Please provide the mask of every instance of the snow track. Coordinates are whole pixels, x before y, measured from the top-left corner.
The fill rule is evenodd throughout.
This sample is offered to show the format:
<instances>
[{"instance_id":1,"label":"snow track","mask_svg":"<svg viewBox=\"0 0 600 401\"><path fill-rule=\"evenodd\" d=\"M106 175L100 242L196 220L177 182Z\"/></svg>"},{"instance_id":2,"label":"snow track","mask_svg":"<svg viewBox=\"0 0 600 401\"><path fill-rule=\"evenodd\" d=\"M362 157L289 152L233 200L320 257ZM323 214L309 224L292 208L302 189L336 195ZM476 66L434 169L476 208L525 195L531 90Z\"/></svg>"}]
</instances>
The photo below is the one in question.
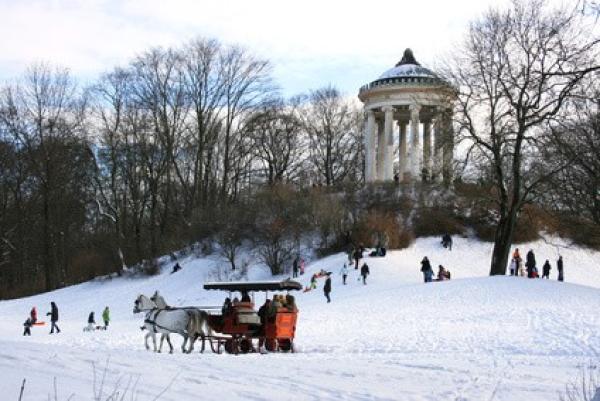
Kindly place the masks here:
<instances>
[{"instance_id":1,"label":"snow track","mask_svg":"<svg viewBox=\"0 0 600 401\"><path fill-rule=\"evenodd\" d=\"M179 351L180 338L173 336L175 355L146 352L140 327L142 316L131 314L135 296L158 289L172 305L218 305L225 294L201 290L202 284L217 261L211 258L180 260L184 270L172 275L166 272L153 278L98 280L33 297L0 302L0 389L3 399L16 400L22 379L27 378L24 401L47 400L56 376L60 399L93 400L92 362L101 366L110 358L107 380L111 385L120 377L138 376L139 401L150 400L175 379L163 400L267 400L282 399L305 400L556 400L565 383L575 377L579 367L598 360L600 349L600 253L562 247L567 283L511 277L487 277L490 244L456 237L453 252L442 249L435 238L420 239L408 250L389 253L385 258L365 258L371 270L367 286L360 283L357 270L351 269L346 287L338 274L346 255L335 255L311 263L301 280L305 285L313 272L322 269L333 272L332 304L327 304L321 289L296 295L300 313L297 335L297 354L242 355L238 356L205 354L183 355ZM34 327L32 337L21 337L23 323L31 306L36 305L43 316L51 299L59 305L63 334L47 335L47 327ZM453 281L423 285L418 262L426 254L435 266L441 263L452 271ZM111 307L113 321L107 332L82 333L87 314L94 309L98 315L106 304ZM540 263L549 258L554 267L558 248L540 242L520 247L524 254L532 246ZM251 270L251 279L267 279L266 270L256 267Z\"/></svg>"}]
</instances>

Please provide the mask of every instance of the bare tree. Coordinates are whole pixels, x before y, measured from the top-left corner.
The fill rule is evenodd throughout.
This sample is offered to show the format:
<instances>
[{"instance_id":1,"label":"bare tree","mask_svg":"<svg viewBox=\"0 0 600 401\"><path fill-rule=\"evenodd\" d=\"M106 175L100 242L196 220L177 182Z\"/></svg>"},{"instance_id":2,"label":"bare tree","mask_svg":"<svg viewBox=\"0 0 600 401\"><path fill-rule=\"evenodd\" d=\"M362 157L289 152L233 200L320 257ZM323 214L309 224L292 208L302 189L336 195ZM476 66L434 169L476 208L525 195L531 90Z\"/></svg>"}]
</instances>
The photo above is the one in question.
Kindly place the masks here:
<instances>
[{"instance_id":1,"label":"bare tree","mask_svg":"<svg viewBox=\"0 0 600 401\"><path fill-rule=\"evenodd\" d=\"M457 89L456 112L459 138L471 144L467 155L480 157L490 168L497 209L497 225L490 275L505 274L516 221L522 206L531 200L540 184L558 170L535 169L542 161L541 137L568 100L572 97L584 78L600 68L597 61L598 37L593 33L591 21L575 7L551 9L543 0L526 1L515 0L508 10L489 10L484 17L471 23L464 45L456 51L456 56L445 74L448 81Z\"/></svg>"},{"instance_id":2,"label":"bare tree","mask_svg":"<svg viewBox=\"0 0 600 401\"><path fill-rule=\"evenodd\" d=\"M340 182L347 178L356 179L357 171L362 171L362 147L360 139L358 119L358 112L340 93L336 88L330 86L313 91L297 100L305 103L303 107L298 108L298 114L308 137L309 148L309 162L317 174L317 182L330 186Z\"/></svg>"},{"instance_id":3,"label":"bare tree","mask_svg":"<svg viewBox=\"0 0 600 401\"><path fill-rule=\"evenodd\" d=\"M253 153L260 162L262 171L267 183L271 185L293 177L300 167L304 148L302 144L301 131L301 124L291 106L287 107L283 100L278 100L262 107L250 117L244 129L250 137L252 142Z\"/></svg>"}]
</instances>

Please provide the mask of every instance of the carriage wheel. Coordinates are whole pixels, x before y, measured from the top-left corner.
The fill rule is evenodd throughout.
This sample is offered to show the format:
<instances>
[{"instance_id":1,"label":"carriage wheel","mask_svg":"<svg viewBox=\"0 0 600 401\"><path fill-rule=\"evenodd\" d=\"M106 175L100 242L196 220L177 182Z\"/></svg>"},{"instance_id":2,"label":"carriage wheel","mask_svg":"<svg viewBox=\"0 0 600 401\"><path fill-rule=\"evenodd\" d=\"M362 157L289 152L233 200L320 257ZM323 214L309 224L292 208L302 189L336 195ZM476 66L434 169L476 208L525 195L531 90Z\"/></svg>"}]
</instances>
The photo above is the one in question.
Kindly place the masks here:
<instances>
[{"instance_id":1,"label":"carriage wheel","mask_svg":"<svg viewBox=\"0 0 600 401\"><path fill-rule=\"evenodd\" d=\"M287 352L292 351L292 343L290 339L282 339L278 340L278 350L283 352Z\"/></svg>"},{"instance_id":2,"label":"carriage wheel","mask_svg":"<svg viewBox=\"0 0 600 401\"><path fill-rule=\"evenodd\" d=\"M226 339L224 347L226 352L230 354L236 354L236 356L239 352L239 340L236 338L232 338L230 339Z\"/></svg>"},{"instance_id":3,"label":"carriage wheel","mask_svg":"<svg viewBox=\"0 0 600 401\"><path fill-rule=\"evenodd\" d=\"M277 350L277 340L275 339L271 339L267 338L265 341L265 347L267 351L273 352Z\"/></svg>"},{"instance_id":4,"label":"carriage wheel","mask_svg":"<svg viewBox=\"0 0 600 401\"><path fill-rule=\"evenodd\" d=\"M251 339L245 338L241 338L239 342L239 348L242 354L243 353L247 353L252 351L253 350L252 341Z\"/></svg>"}]
</instances>

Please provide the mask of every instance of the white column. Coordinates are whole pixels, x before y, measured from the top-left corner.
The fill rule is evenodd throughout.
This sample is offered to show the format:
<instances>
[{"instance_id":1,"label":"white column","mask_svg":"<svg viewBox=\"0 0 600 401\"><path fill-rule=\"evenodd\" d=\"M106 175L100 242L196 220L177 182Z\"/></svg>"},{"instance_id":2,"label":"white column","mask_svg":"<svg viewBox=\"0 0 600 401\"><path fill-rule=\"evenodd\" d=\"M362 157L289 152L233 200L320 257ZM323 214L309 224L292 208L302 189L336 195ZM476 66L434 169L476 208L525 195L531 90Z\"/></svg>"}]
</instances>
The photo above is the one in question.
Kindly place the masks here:
<instances>
[{"instance_id":1,"label":"white column","mask_svg":"<svg viewBox=\"0 0 600 401\"><path fill-rule=\"evenodd\" d=\"M375 118L373 110L367 110L366 114L367 118L366 119L364 140L365 142L365 182L371 182L375 181L375 169L376 165L375 160L376 145L375 122Z\"/></svg>"},{"instance_id":2,"label":"white column","mask_svg":"<svg viewBox=\"0 0 600 401\"><path fill-rule=\"evenodd\" d=\"M384 128L385 144L383 168L383 181L393 181L393 154L394 150L393 145L394 141L393 130L393 107L387 106L382 109L384 113Z\"/></svg>"},{"instance_id":3,"label":"white column","mask_svg":"<svg viewBox=\"0 0 600 401\"><path fill-rule=\"evenodd\" d=\"M398 120L399 132L399 177L400 181L405 181L408 170L408 162L407 145L407 131L406 133L407 123L403 121Z\"/></svg>"},{"instance_id":4,"label":"white column","mask_svg":"<svg viewBox=\"0 0 600 401\"><path fill-rule=\"evenodd\" d=\"M413 104L408 108L410 109L411 139L411 148L410 152L411 164L411 176L413 180L419 180L421 175L421 159L420 144L419 121L419 116L420 106L417 104Z\"/></svg>"},{"instance_id":5,"label":"white column","mask_svg":"<svg viewBox=\"0 0 600 401\"><path fill-rule=\"evenodd\" d=\"M432 176L432 181L436 182L440 182L442 176L441 172L442 150L442 120L441 115L438 114L435 119L433 126L434 126L434 133L433 137L434 141L433 150L433 168L431 176Z\"/></svg>"},{"instance_id":6,"label":"white column","mask_svg":"<svg viewBox=\"0 0 600 401\"><path fill-rule=\"evenodd\" d=\"M384 176L384 164L385 158L386 142L384 132L384 127L382 122L376 119L375 123L377 135L376 172L376 180L379 181L383 180Z\"/></svg>"},{"instance_id":7,"label":"white column","mask_svg":"<svg viewBox=\"0 0 600 401\"><path fill-rule=\"evenodd\" d=\"M431 177L432 168L431 159L431 121L424 121L423 124L423 172L422 177L425 181L429 181Z\"/></svg>"}]
</instances>

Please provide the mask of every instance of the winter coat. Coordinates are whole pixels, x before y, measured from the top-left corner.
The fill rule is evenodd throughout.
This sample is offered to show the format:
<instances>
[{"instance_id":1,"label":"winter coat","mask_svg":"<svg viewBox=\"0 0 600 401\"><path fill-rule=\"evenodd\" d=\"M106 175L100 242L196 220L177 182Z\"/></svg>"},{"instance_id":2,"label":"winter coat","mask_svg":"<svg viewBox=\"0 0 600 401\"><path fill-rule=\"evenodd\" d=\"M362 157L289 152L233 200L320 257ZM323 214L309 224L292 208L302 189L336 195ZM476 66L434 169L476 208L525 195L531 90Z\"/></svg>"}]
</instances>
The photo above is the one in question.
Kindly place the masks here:
<instances>
[{"instance_id":1,"label":"winter coat","mask_svg":"<svg viewBox=\"0 0 600 401\"><path fill-rule=\"evenodd\" d=\"M33 323L34 323L31 318L27 318L23 325L24 325L24 327L28 328L32 327Z\"/></svg>"},{"instance_id":2,"label":"winter coat","mask_svg":"<svg viewBox=\"0 0 600 401\"><path fill-rule=\"evenodd\" d=\"M536 262L535 257L533 251L529 251L527 254L526 259L526 263L525 265L528 269L536 266Z\"/></svg>"},{"instance_id":3,"label":"winter coat","mask_svg":"<svg viewBox=\"0 0 600 401\"><path fill-rule=\"evenodd\" d=\"M90 312L88 319L88 324L93 324L97 323L95 321L94 312Z\"/></svg>"},{"instance_id":4,"label":"winter coat","mask_svg":"<svg viewBox=\"0 0 600 401\"><path fill-rule=\"evenodd\" d=\"M543 266L543 274L545 275L549 275L551 268L551 264L550 266L549 262L546 262Z\"/></svg>"},{"instance_id":5,"label":"winter coat","mask_svg":"<svg viewBox=\"0 0 600 401\"><path fill-rule=\"evenodd\" d=\"M330 293L331 291L331 279L328 275L328 277L325 282L324 289L323 289L325 293Z\"/></svg>"},{"instance_id":6,"label":"winter coat","mask_svg":"<svg viewBox=\"0 0 600 401\"><path fill-rule=\"evenodd\" d=\"M32 323L36 322L37 320L37 311L35 307L34 307L31 309L30 316Z\"/></svg>"},{"instance_id":7,"label":"winter coat","mask_svg":"<svg viewBox=\"0 0 600 401\"><path fill-rule=\"evenodd\" d=\"M514 258L513 258L510 265L510 270L515 274L517 273L518 267L518 263L516 259Z\"/></svg>"},{"instance_id":8,"label":"winter coat","mask_svg":"<svg viewBox=\"0 0 600 401\"><path fill-rule=\"evenodd\" d=\"M102 314L102 317L103 321L108 322L110 321L110 313L108 308L109 307L105 308Z\"/></svg>"},{"instance_id":9,"label":"winter coat","mask_svg":"<svg viewBox=\"0 0 600 401\"><path fill-rule=\"evenodd\" d=\"M432 268L430 263L428 259L423 259L421 263L421 272L426 273L424 272L431 271L432 271Z\"/></svg>"},{"instance_id":10,"label":"winter coat","mask_svg":"<svg viewBox=\"0 0 600 401\"><path fill-rule=\"evenodd\" d=\"M58 309L55 303L53 302L51 302L51 312L48 312L46 315L51 317L51 322L56 322L59 320L59 316Z\"/></svg>"},{"instance_id":11,"label":"winter coat","mask_svg":"<svg viewBox=\"0 0 600 401\"><path fill-rule=\"evenodd\" d=\"M562 258L559 258L557 261L557 269L560 275L561 274L563 273L563 262Z\"/></svg>"},{"instance_id":12,"label":"winter coat","mask_svg":"<svg viewBox=\"0 0 600 401\"><path fill-rule=\"evenodd\" d=\"M371 273L370 272L369 268L367 264L364 264L361 268L361 274L362 276L366 276Z\"/></svg>"},{"instance_id":13,"label":"winter coat","mask_svg":"<svg viewBox=\"0 0 600 401\"><path fill-rule=\"evenodd\" d=\"M299 268L298 264L298 260L296 258L293 263L293 272L296 273L298 272Z\"/></svg>"}]
</instances>

